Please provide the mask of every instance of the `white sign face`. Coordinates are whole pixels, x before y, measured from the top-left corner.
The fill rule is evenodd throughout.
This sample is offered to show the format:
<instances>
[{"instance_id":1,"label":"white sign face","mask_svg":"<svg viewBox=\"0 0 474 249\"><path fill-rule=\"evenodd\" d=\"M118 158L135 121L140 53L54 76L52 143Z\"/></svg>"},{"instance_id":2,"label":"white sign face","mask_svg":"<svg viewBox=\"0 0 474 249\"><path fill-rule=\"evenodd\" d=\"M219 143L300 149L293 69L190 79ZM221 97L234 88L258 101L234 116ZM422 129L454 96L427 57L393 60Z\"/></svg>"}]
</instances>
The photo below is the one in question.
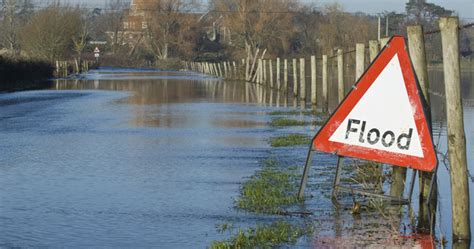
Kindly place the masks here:
<instances>
[{"instance_id":1,"label":"white sign face","mask_svg":"<svg viewBox=\"0 0 474 249\"><path fill-rule=\"evenodd\" d=\"M423 158L424 157L418 131L415 123L414 114L415 110L409 99L398 56L396 53L395 55L383 70L378 77L336 130L329 139L331 141L351 145L397 153Z\"/></svg>"},{"instance_id":2,"label":"white sign face","mask_svg":"<svg viewBox=\"0 0 474 249\"><path fill-rule=\"evenodd\" d=\"M97 59L99 57L99 53L95 53L94 55Z\"/></svg>"},{"instance_id":3,"label":"white sign face","mask_svg":"<svg viewBox=\"0 0 474 249\"><path fill-rule=\"evenodd\" d=\"M97 46L94 50L94 53L100 53L100 51L98 47Z\"/></svg>"}]
</instances>

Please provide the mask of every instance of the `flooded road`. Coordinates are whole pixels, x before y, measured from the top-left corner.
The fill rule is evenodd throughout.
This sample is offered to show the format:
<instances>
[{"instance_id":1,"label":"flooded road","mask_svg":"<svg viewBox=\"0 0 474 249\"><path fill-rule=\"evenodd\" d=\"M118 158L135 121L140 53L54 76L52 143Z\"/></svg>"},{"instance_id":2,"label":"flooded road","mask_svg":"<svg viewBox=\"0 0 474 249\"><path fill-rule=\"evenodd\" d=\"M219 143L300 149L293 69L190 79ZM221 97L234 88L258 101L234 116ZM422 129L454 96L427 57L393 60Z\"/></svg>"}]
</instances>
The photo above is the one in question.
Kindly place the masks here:
<instances>
[{"instance_id":1,"label":"flooded road","mask_svg":"<svg viewBox=\"0 0 474 249\"><path fill-rule=\"evenodd\" d=\"M0 151L0 247L147 247L151 246L189 248L202 248L223 236L217 233L215 225L233 217L253 223L256 219L244 213L238 213L232 208L241 182L259 167L258 161L267 155L269 147L265 140L270 133L265 124L267 117L260 115L266 108L238 103L245 90L242 84L225 84L185 73L173 73L102 70L86 76L87 80L59 82L53 86L56 90L31 91L0 94ZM226 86L234 93L225 95Z\"/></svg>"},{"instance_id":2,"label":"flooded road","mask_svg":"<svg viewBox=\"0 0 474 249\"><path fill-rule=\"evenodd\" d=\"M224 82L193 73L113 69L92 71L79 80L60 80L52 82L50 89L0 94L0 247L130 247L205 248L214 240L227 238L228 234L218 234L215 225L229 221L245 227L260 221L269 221L272 217L254 215L234 209L234 199L239 193L240 184L258 169L262 160L272 157L302 167L306 156L307 146L291 148L272 149L267 142L270 137L283 133L296 132L314 135L318 127L297 127L278 129L267 126L272 117L266 114L294 102L274 93L264 93L253 85L237 82ZM330 182L335 166L335 156L317 153L314 168L325 166L324 170L315 169L310 182L310 188L315 197L308 202L308 210L333 209L329 199L317 194L331 191L320 187L321 171ZM474 173L474 88L471 83L474 77L471 72L463 81L464 89L466 133L470 171ZM449 176L443 165L440 172L440 230L444 236L450 236ZM445 151L444 115L442 98L436 96L444 93L440 86L439 75L433 74L434 134L440 134L440 150ZM298 242L301 247L312 245L311 238ZM474 207L474 193L471 180L471 207Z\"/></svg>"}]
</instances>

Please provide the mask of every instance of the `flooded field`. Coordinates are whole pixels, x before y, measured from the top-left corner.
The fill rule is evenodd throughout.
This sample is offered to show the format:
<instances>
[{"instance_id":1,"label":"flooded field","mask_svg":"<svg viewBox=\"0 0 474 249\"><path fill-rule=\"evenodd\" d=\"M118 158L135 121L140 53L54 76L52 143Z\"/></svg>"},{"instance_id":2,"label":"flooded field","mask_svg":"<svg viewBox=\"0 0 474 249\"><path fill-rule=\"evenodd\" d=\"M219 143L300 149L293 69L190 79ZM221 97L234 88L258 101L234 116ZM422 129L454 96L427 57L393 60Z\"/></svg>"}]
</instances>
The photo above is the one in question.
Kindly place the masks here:
<instances>
[{"instance_id":1,"label":"flooded field","mask_svg":"<svg viewBox=\"0 0 474 249\"><path fill-rule=\"evenodd\" d=\"M318 124L289 127L273 127L268 124L276 116L268 114L275 111L301 110L298 101L273 91L266 91L254 85L241 82L225 82L194 73L103 68L89 73L76 80L58 80L51 82L44 89L0 94L0 247L125 247L206 248L212 241L226 239L229 235L217 232L216 225L229 222L239 227L252 226L260 222L270 222L281 217L254 214L236 210L234 201L243 182L261 167L261 162L271 157L285 165L303 167L308 146L272 148L269 143L270 137L292 133L314 135L319 128ZM297 209L312 211L314 215L304 218L297 217L283 218L309 220L315 224L315 235L299 238L296 247L321 247L342 242L350 243L359 234L353 228L364 226L377 230L367 215L354 216L347 210L335 211L328 196L335 171L336 156L317 153L314 159L309 188L312 197ZM470 172L474 171L474 72L465 72L463 76L463 90L466 137ZM431 72L434 129L434 139L442 153L446 151L442 72ZM439 175L440 195L438 209L437 235L451 240L449 174L446 167L441 163ZM313 122L321 118L308 115L281 114L277 116ZM370 239L365 238L368 244L380 242L385 233ZM474 192L470 180L471 207L474 207ZM331 108L335 107L335 96L331 96ZM410 223L406 216L399 223Z\"/></svg>"}]
</instances>

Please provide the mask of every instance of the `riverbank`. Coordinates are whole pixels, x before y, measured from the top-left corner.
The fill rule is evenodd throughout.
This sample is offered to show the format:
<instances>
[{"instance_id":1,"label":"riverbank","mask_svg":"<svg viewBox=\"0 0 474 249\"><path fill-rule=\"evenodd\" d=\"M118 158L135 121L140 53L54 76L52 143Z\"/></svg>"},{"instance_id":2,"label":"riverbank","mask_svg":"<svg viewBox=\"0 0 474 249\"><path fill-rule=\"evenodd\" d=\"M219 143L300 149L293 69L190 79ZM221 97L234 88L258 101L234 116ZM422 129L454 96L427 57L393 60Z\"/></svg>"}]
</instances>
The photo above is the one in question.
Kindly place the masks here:
<instances>
[{"instance_id":1,"label":"riverbank","mask_svg":"<svg viewBox=\"0 0 474 249\"><path fill-rule=\"evenodd\" d=\"M46 80L53 77L54 67L49 62L36 60L18 59L11 58L0 56L0 91L11 91L37 88L43 85Z\"/></svg>"}]
</instances>

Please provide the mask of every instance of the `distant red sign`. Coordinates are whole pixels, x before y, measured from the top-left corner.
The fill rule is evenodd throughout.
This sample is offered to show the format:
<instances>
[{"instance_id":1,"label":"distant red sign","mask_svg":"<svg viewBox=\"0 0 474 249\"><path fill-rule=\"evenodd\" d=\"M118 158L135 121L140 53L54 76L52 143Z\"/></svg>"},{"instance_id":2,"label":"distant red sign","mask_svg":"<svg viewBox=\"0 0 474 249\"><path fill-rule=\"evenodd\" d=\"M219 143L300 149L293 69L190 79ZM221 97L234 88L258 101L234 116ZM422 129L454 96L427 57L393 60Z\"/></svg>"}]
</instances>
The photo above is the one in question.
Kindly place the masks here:
<instances>
[{"instance_id":1,"label":"distant red sign","mask_svg":"<svg viewBox=\"0 0 474 249\"><path fill-rule=\"evenodd\" d=\"M100 51L98 47L97 46L94 50L94 53L100 53Z\"/></svg>"},{"instance_id":2,"label":"distant red sign","mask_svg":"<svg viewBox=\"0 0 474 249\"><path fill-rule=\"evenodd\" d=\"M433 171L437 163L437 159L431 135L422 104L422 96L407 52L404 38L400 36L394 36L373 63L360 78L354 87L327 122L320 130L313 140L313 147L320 151L369 160L427 171Z\"/></svg>"}]
</instances>

